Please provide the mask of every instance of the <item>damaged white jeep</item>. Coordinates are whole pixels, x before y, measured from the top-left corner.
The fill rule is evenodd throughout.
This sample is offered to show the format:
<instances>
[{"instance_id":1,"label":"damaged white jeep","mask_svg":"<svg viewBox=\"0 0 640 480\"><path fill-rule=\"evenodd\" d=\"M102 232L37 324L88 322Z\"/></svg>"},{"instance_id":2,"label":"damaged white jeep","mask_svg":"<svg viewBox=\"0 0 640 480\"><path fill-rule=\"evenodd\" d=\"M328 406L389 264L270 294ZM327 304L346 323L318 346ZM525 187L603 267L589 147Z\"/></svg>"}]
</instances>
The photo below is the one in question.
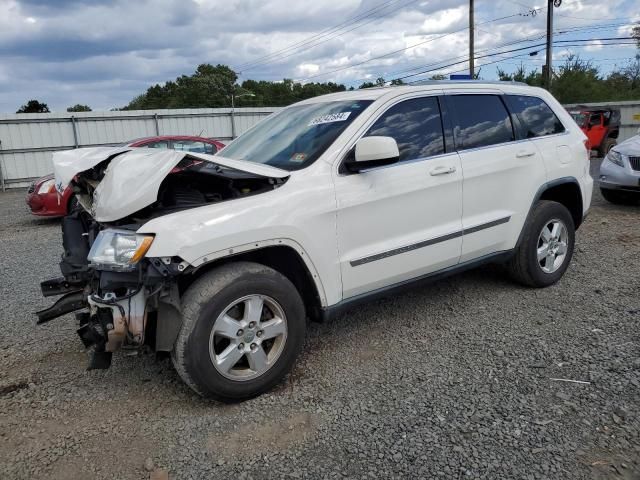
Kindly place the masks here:
<instances>
[{"instance_id":1,"label":"damaged white jeep","mask_svg":"<svg viewBox=\"0 0 640 480\"><path fill-rule=\"evenodd\" d=\"M89 368L107 368L116 349L149 347L159 352L170 352L180 377L197 393L227 401L246 399L269 389L287 375L304 343L306 319L319 320L379 295L387 295L417 281L434 279L488 262L504 262L518 281L537 288L557 283L571 262L575 233L590 205L592 187L586 138L565 110L545 91L517 85L465 82L343 92L307 100L270 116L214 156L182 152L124 148L81 149L54 154L56 185L60 191L71 184L79 206L63 220L62 278L42 282L44 296L63 295L51 308L38 312L40 323L74 311L80 325L78 334L91 353Z\"/></svg>"}]
</instances>

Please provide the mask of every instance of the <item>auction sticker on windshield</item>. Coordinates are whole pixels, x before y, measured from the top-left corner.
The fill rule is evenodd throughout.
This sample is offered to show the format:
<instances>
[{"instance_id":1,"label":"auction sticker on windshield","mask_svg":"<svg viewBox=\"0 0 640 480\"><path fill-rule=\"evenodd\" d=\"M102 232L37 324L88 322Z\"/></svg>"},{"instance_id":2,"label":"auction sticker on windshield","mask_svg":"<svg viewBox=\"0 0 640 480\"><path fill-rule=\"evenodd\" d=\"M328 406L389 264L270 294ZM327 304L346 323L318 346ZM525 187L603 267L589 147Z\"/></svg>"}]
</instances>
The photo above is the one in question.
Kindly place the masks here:
<instances>
[{"instance_id":1,"label":"auction sticker on windshield","mask_svg":"<svg viewBox=\"0 0 640 480\"><path fill-rule=\"evenodd\" d=\"M321 124L337 122L341 122L347 120L351 112L342 112L338 113L330 114L320 116L313 119L307 126L312 126Z\"/></svg>"}]
</instances>

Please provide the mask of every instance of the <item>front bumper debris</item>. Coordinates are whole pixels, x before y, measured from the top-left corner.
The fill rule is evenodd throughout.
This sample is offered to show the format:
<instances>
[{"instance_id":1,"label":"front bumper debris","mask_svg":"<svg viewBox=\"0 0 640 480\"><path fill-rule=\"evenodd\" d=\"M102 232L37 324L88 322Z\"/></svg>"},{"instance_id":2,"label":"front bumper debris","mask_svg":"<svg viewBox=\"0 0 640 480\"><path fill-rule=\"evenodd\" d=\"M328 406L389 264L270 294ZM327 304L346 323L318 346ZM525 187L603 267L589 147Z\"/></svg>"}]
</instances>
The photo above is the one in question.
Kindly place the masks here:
<instances>
[{"instance_id":1,"label":"front bumper debris","mask_svg":"<svg viewBox=\"0 0 640 480\"><path fill-rule=\"evenodd\" d=\"M42 324L68 313L70 313L88 307L86 297L83 291L76 291L65 295L59 299L49 308L36 312L38 319L37 324Z\"/></svg>"}]
</instances>

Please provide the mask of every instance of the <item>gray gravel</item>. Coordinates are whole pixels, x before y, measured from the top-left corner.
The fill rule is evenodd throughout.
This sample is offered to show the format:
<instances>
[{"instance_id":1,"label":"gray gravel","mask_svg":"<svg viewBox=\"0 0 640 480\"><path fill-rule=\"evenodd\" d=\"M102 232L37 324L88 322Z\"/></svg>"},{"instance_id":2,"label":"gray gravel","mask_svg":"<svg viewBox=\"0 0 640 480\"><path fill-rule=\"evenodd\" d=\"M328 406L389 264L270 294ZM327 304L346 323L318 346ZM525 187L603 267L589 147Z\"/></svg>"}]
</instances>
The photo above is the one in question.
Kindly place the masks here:
<instances>
[{"instance_id":1,"label":"gray gravel","mask_svg":"<svg viewBox=\"0 0 640 480\"><path fill-rule=\"evenodd\" d=\"M232 407L202 400L182 384L168 361L149 356L116 355L111 370L86 372L86 358L70 315L36 328L32 312L51 303L39 295L39 280L57 276L60 250L59 221L34 219L24 211L23 191L0 194L2 333L0 340L0 470L2 478L22 479L161 478L167 471L170 479L233 478L347 478L542 479L640 479L640 298L640 208L609 205L596 193L591 215L577 234L577 248L571 268L559 284L544 290L523 289L509 282L499 267L487 267L363 307L329 323L310 325L305 352L288 380L271 393ZM555 382L550 378L576 380L590 383Z\"/></svg>"}]
</instances>

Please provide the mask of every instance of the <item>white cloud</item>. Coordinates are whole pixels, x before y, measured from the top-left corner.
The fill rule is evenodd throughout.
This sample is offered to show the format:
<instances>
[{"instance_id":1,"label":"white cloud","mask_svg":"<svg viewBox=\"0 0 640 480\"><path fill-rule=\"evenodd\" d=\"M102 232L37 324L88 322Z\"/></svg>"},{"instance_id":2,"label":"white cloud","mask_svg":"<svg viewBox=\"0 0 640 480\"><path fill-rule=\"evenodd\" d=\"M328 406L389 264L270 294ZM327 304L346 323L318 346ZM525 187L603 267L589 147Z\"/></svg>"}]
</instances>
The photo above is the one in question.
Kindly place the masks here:
<instances>
[{"instance_id":1,"label":"white cloud","mask_svg":"<svg viewBox=\"0 0 640 480\"><path fill-rule=\"evenodd\" d=\"M383 75L386 79L431 69L425 76L467 68L464 62L445 69L443 65L466 59L468 46L467 19L468 0L269 0L143 0L136 2L125 0L57 0L55 4L40 0L0 0L0 111L13 111L28 98L38 98L58 110L75 103L86 103L94 107L122 106L149 86L191 73L202 62L227 64L242 71L241 79L260 79L305 78L318 75L312 81L340 81L352 86ZM476 49L478 53L528 46L532 49L505 54L504 67L524 61L528 68L539 67L545 53L529 58L527 52L541 49L533 46L544 41L545 15L526 16L528 9L517 4L545 5L544 1L515 3L508 0L497 0L493 2L476 2ZM596 25L625 23L640 18L640 4L635 0L566 0L556 11L556 29L560 31L580 27L581 31L557 34L556 39L592 38L627 35L631 28L620 25L598 30L584 28ZM597 45L585 48L573 47L566 50L597 59L611 57L609 46ZM361 15L361 28L330 29L357 15ZM615 46L616 56L634 56L636 48ZM496 65L486 65L481 74L489 79L494 74ZM498 57L489 57L476 62L481 65ZM508 45L529 37L531 42ZM554 57L565 50L557 47ZM522 53L522 58L508 59Z\"/></svg>"}]
</instances>

